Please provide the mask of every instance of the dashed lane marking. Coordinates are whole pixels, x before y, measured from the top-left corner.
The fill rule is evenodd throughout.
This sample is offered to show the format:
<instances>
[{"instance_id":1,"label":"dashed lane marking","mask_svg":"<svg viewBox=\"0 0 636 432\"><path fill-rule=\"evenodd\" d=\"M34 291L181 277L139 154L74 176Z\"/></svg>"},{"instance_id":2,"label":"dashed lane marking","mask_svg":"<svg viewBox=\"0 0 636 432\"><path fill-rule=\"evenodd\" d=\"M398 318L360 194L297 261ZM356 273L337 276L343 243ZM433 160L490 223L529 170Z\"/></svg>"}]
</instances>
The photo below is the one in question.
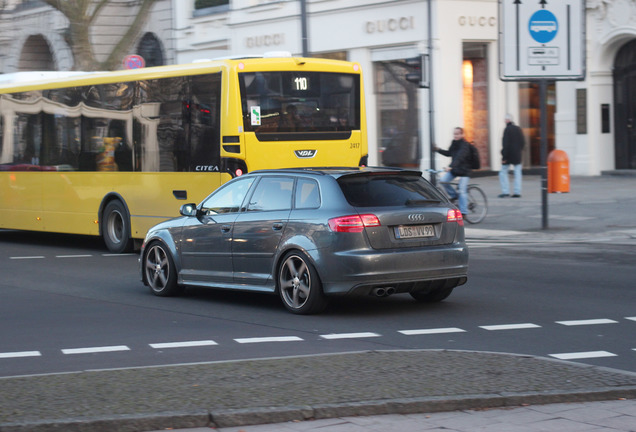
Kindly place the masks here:
<instances>
[{"instance_id":1,"label":"dashed lane marking","mask_svg":"<svg viewBox=\"0 0 636 432\"><path fill-rule=\"evenodd\" d=\"M72 258L88 258L96 256L92 254L75 254L73 255L55 255L55 258L61 259ZM14 260L21 260L40 259L44 259L48 257L44 256L11 256L7 259ZM138 254L133 253L113 254L105 253L100 255L103 257L119 257L134 256Z\"/></svg>"},{"instance_id":2,"label":"dashed lane marking","mask_svg":"<svg viewBox=\"0 0 636 432\"><path fill-rule=\"evenodd\" d=\"M549 354L549 356L559 359L564 360L587 359L593 358L614 357L618 355L607 351L589 351L587 352L579 352L567 353L553 354Z\"/></svg>"},{"instance_id":3,"label":"dashed lane marking","mask_svg":"<svg viewBox=\"0 0 636 432\"><path fill-rule=\"evenodd\" d=\"M534 328L541 328L541 326L536 324L530 323L522 323L518 324L512 324L496 325L478 326L483 329L492 331L505 330L527 329Z\"/></svg>"},{"instance_id":4,"label":"dashed lane marking","mask_svg":"<svg viewBox=\"0 0 636 432\"><path fill-rule=\"evenodd\" d=\"M62 349L62 353L68 355L79 354L102 353L122 351L131 351L127 345L115 345L113 346L105 346ZM408 336L460 333L469 331L456 327L447 327L443 328L431 328L398 330L395 332ZM212 346L219 344L212 340L187 341L147 344L154 349L183 348L193 347ZM297 336L280 336L278 337L263 337L241 338L234 339L234 342L241 344L277 342L291 342L302 341L306 340ZM606 351L592 351L588 352L548 354L550 356L562 359L572 359L616 356L617 355ZM322 339L332 340L382 337L382 334L371 332L359 332L355 333L336 333L319 335ZM492 331L501 330L516 330L538 328L543 327L533 323L517 323L513 324L504 324L479 326L479 328ZM567 326L574 326L602 324L614 324L619 322L611 319L589 319L587 320L555 321L555 323ZM0 359L7 359L29 357L42 357L41 351L30 351L0 352ZM636 316L624 318L631 321L636 321Z\"/></svg>"},{"instance_id":5,"label":"dashed lane marking","mask_svg":"<svg viewBox=\"0 0 636 432\"><path fill-rule=\"evenodd\" d=\"M159 343L149 344L149 346L155 349L178 348L197 347L206 346L210 346L219 345L215 341L209 340L202 340L198 341L185 341L181 342Z\"/></svg>"},{"instance_id":6,"label":"dashed lane marking","mask_svg":"<svg viewBox=\"0 0 636 432\"><path fill-rule=\"evenodd\" d=\"M455 333L462 332L466 332L466 330L454 327L447 328L439 328L423 329L401 330L397 332L408 336L415 335L423 335L440 334Z\"/></svg>"},{"instance_id":7,"label":"dashed lane marking","mask_svg":"<svg viewBox=\"0 0 636 432\"><path fill-rule=\"evenodd\" d=\"M108 346L96 347L80 348L66 349L62 349L62 353L69 355L77 354L100 353L111 352L126 351L130 351L130 348L124 345L118 345L116 346Z\"/></svg>"},{"instance_id":8,"label":"dashed lane marking","mask_svg":"<svg viewBox=\"0 0 636 432\"><path fill-rule=\"evenodd\" d=\"M368 332L360 332L358 333L349 333L331 334L321 335L322 338L330 340L341 339L367 338L376 337L381 337L381 335L376 333Z\"/></svg>"},{"instance_id":9,"label":"dashed lane marking","mask_svg":"<svg viewBox=\"0 0 636 432\"><path fill-rule=\"evenodd\" d=\"M302 341L304 340L300 337L292 336L284 336L282 337L261 337L247 338L243 338L233 339L238 343L242 344L253 343L281 342Z\"/></svg>"},{"instance_id":10,"label":"dashed lane marking","mask_svg":"<svg viewBox=\"0 0 636 432\"><path fill-rule=\"evenodd\" d=\"M14 257L9 257L9 259L14 260L21 260L38 259L43 259L46 257L44 256L16 256Z\"/></svg>"},{"instance_id":11,"label":"dashed lane marking","mask_svg":"<svg viewBox=\"0 0 636 432\"><path fill-rule=\"evenodd\" d=\"M0 358L14 358L33 357L38 357L42 354L38 351L22 351L20 352L8 352L0 353Z\"/></svg>"},{"instance_id":12,"label":"dashed lane marking","mask_svg":"<svg viewBox=\"0 0 636 432\"><path fill-rule=\"evenodd\" d=\"M590 319L588 320L582 320L560 321L556 321L557 324L568 326L595 325L606 324L614 324L619 322L614 320L608 319Z\"/></svg>"}]
</instances>

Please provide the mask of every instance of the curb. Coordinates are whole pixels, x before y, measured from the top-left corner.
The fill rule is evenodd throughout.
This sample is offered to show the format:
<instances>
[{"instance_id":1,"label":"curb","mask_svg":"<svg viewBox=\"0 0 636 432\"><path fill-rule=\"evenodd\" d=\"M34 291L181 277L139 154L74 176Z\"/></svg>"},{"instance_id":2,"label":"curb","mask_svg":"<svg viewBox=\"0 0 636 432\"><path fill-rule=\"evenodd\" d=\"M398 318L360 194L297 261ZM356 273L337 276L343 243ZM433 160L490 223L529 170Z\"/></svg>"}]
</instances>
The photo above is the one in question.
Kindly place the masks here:
<instances>
[{"instance_id":1,"label":"curb","mask_svg":"<svg viewBox=\"0 0 636 432\"><path fill-rule=\"evenodd\" d=\"M207 427L214 428L222 428L314 420L344 417L398 414L402 415L511 407L520 407L526 405L541 405L559 403L576 403L626 399L636 399L636 386L618 389L608 388L587 391L569 392L550 391L509 394L505 393L499 394L471 395L455 397L439 397L396 399L380 401L368 401L340 404L329 404L310 406L266 407L191 413L168 413L153 415L129 416L121 416L88 420L72 419L50 422L37 422L22 424L6 424L0 427L0 432L110 432L114 430L125 432Z\"/></svg>"},{"instance_id":2,"label":"curb","mask_svg":"<svg viewBox=\"0 0 636 432\"><path fill-rule=\"evenodd\" d=\"M419 398L361 402L345 404L335 404L317 405L313 407L297 407L266 409L268 408L221 411L210 413L212 426L217 427L235 427L262 424L312 420L344 417L386 415L391 414L409 414L443 412L508 407L517 407L525 405L540 405L558 403L574 403L636 398L636 386L630 388L620 389L602 389L586 392L556 392L516 394L486 395L472 395L449 398Z\"/></svg>"}]
</instances>

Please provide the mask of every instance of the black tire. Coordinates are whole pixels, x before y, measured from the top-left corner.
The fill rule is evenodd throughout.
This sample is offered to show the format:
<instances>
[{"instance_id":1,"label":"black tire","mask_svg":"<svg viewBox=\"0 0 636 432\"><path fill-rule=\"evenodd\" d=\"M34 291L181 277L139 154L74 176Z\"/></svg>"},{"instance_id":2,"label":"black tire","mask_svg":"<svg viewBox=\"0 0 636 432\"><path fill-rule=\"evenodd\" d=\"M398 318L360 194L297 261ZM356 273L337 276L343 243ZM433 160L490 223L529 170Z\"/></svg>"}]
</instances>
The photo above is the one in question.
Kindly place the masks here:
<instances>
[{"instance_id":1,"label":"black tire","mask_svg":"<svg viewBox=\"0 0 636 432\"><path fill-rule=\"evenodd\" d=\"M118 200L113 200L107 204L103 212L101 220L102 221L101 228L103 239L109 251L113 253L121 253L133 251L133 242L131 235L130 219L124 205Z\"/></svg>"},{"instance_id":2,"label":"black tire","mask_svg":"<svg viewBox=\"0 0 636 432\"><path fill-rule=\"evenodd\" d=\"M148 245L144 253L143 260L143 265L144 279L148 285L152 293L157 296L166 297L180 294L183 290L177 283L176 269L173 258L163 243L156 241Z\"/></svg>"},{"instance_id":3,"label":"black tire","mask_svg":"<svg viewBox=\"0 0 636 432\"><path fill-rule=\"evenodd\" d=\"M410 292L410 295L416 300L420 302L432 303L444 301L452 292L456 285L457 284L447 285L447 281L443 280L439 281L433 281L431 285L431 289L426 291L420 291Z\"/></svg>"},{"instance_id":4,"label":"black tire","mask_svg":"<svg viewBox=\"0 0 636 432\"><path fill-rule=\"evenodd\" d=\"M278 271L278 291L284 305L289 311L295 314L311 314L318 313L324 310L328 302L322 290L322 285L317 272L307 257L301 252L293 251L286 254L281 261Z\"/></svg>"},{"instance_id":5,"label":"black tire","mask_svg":"<svg viewBox=\"0 0 636 432\"><path fill-rule=\"evenodd\" d=\"M488 208L486 195L478 186L469 186L467 190L468 198L468 212L465 216L466 222L473 224L480 223L486 216Z\"/></svg>"}]
</instances>

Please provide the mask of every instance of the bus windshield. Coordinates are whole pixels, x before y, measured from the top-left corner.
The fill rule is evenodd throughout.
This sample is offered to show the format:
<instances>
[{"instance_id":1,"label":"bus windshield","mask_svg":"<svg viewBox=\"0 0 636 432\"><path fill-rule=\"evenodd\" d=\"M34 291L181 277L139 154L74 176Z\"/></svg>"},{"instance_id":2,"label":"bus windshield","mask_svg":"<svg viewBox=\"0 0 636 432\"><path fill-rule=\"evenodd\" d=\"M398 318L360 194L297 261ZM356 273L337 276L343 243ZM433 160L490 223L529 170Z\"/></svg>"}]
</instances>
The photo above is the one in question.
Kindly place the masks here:
<instances>
[{"instance_id":1,"label":"bus windshield","mask_svg":"<svg viewBox=\"0 0 636 432\"><path fill-rule=\"evenodd\" d=\"M360 130L360 76L353 74L318 72L246 72L239 74L239 80L245 132L255 132L259 140L280 141L298 139L299 133L305 135L305 139L312 139L311 135L318 131L321 139L329 139L323 132L341 132L332 136L333 139L342 139L350 135L351 131Z\"/></svg>"}]
</instances>

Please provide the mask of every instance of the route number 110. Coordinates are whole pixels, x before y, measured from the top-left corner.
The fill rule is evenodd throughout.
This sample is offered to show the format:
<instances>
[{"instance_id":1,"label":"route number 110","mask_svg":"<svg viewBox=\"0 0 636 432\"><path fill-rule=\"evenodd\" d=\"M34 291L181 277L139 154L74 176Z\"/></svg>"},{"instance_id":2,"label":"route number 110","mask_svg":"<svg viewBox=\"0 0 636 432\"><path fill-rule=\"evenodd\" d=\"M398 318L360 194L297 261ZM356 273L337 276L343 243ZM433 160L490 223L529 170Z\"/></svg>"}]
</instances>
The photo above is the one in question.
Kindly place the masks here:
<instances>
[{"instance_id":1,"label":"route number 110","mask_svg":"<svg viewBox=\"0 0 636 432\"><path fill-rule=\"evenodd\" d=\"M308 79L305 77L297 77L294 79L295 89L296 90L307 90L308 88Z\"/></svg>"}]
</instances>

